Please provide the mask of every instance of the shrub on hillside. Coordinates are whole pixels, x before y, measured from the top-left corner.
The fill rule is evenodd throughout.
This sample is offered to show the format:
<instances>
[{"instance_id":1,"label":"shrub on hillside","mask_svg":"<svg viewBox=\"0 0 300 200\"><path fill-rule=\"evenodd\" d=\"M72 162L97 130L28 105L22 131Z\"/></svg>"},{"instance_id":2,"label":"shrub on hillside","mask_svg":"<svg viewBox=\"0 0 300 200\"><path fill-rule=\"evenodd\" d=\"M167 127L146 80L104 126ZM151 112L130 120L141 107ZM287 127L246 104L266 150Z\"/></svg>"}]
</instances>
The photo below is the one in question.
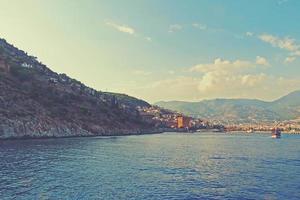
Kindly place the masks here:
<instances>
[{"instance_id":1,"label":"shrub on hillside","mask_svg":"<svg viewBox=\"0 0 300 200\"><path fill-rule=\"evenodd\" d=\"M21 81L30 81L34 75L34 71L30 69L24 68L21 67L16 65L12 65L10 69L11 74L16 77Z\"/></svg>"}]
</instances>

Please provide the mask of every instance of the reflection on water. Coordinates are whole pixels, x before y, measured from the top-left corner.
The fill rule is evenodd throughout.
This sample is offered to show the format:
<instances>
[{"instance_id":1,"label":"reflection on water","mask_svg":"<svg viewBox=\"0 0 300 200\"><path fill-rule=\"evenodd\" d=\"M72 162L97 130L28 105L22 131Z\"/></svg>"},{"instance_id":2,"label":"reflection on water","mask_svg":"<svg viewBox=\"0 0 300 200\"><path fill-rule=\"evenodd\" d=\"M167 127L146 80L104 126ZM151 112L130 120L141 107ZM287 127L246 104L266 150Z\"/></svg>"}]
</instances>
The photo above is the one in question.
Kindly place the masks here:
<instances>
[{"instance_id":1,"label":"reflection on water","mask_svg":"<svg viewBox=\"0 0 300 200\"><path fill-rule=\"evenodd\" d=\"M271 139L269 135L250 135L184 134L166 133L168 134L155 135L116 137L76 138L12 141L0 141L0 199L295 199L300 198L300 135L284 135L282 139L278 140Z\"/></svg>"}]
</instances>

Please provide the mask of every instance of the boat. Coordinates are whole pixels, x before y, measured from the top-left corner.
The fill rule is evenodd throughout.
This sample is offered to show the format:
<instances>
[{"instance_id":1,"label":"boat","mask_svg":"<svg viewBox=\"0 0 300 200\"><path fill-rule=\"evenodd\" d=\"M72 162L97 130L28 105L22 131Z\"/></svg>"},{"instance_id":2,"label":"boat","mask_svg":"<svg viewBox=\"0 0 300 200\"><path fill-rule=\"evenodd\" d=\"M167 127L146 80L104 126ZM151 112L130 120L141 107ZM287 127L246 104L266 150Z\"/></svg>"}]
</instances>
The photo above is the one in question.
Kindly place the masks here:
<instances>
[{"instance_id":1,"label":"boat","mask_svg":"<svg viewBox=\"0 0 300 200\"><path fill-rule=\"evenodd\" d=\"M254 129L252 128L250 128L250 129L245 132L247 133L254 133Z\"/></svg>"},{"instance_id":2,"label":"boat","mask_svg":"<svg viewBox=\"0 0 300 200\"><path fill-rule=\"evenodd\" d=\"M281 138L281 130L278 128L274 128L272 131L272 138Z\"/></svg>"}]
</instances>

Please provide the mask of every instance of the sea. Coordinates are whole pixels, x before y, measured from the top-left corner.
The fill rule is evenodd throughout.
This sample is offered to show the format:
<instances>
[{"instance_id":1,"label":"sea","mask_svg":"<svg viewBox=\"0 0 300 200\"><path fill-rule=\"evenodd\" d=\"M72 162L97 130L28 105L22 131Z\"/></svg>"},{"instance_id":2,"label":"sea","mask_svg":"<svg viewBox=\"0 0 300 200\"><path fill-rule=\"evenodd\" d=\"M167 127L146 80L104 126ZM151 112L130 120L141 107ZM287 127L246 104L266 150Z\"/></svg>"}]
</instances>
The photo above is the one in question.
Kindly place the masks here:
<instances>
[{"instance_id":1,"label":"sea","mask_svg":"<svg viewBox=\"0 0 300 200\"><path fill-rule=\"evenodd\" d=\"M237 133L233 134L217 133L163 133L165 134L142 135L110 137L97 137L46 139L6 140L0 141L0 200L7 200L14 199L18 200L47 199L59 200L104 199L112 200L133 199L142 200L195 199L252 199L283 200L300 199L300 135L282 135L282 139L272 139L270 134L251 134Z\"/></svg>"}]
</instances>

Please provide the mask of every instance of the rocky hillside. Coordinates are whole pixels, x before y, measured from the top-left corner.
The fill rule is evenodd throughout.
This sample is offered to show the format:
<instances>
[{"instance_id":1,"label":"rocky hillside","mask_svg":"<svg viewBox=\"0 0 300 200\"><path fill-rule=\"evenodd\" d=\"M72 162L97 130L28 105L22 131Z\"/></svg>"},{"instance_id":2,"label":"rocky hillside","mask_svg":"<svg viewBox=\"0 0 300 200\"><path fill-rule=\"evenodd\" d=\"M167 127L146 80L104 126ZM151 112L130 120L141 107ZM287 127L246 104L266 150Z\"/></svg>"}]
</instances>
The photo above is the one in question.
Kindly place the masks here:
<instances>
[{"instance_id":1,"label":"rocky hillside","mask_svg":"<svg viewBox=\"0 0 300 200\"><path fill-rule=\"evenodd\" d=\"M122 94L109 93L97 91L64 74L59 74L52 71L33 57L9 44L4 40L0 38L0 138L46 137L88 136L91 135L112 135L133 134L153 131L152 126L141 118L137 108L150 106L147 102Z\"/></svg>"},{"instance_id":2,"label":"rocky hillside","mask_svg":"<svg viewBox=\"0 0 300 200\"><path fill-rule=\"evenodd\" d=\"M222 99L206 100L198 102L185 102L179 101L159 102L155 104L168 109L175 110L194 117L198 117L221 122L226 124L231 123L256 123L264 121L269 121L288 120L298 118L300 117L300 91L295 91L279 99L272 102L267 102L259 100L251 99Z\"/></svg>"}]
</instances>

